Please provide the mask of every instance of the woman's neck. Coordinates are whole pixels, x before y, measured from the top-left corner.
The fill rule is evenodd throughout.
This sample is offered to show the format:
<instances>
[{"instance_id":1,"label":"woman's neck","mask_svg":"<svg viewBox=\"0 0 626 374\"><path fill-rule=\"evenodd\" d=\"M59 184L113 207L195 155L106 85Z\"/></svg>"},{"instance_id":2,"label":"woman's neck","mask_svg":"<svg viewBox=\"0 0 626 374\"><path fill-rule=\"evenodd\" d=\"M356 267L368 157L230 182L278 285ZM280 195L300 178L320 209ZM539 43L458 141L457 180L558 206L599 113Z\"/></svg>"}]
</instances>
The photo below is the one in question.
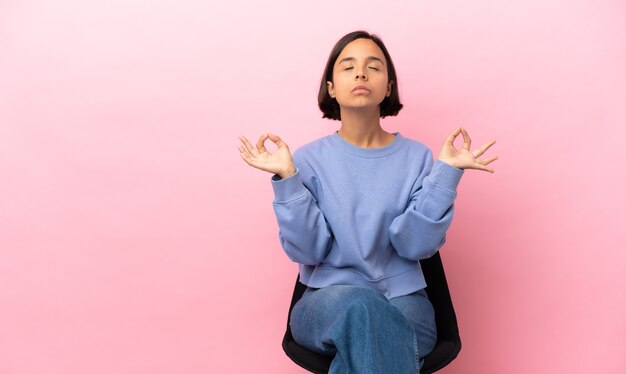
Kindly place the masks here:
<instances>
[{"instance_id":1,"label":"woman's neck","mask_svg":"<svg viewBox=\"0 0 626 374\"><path fill-rule=\"evenodd\" d=\"M338 132L341 137L349 143L362 148L378 148L386 146L392 143L395 136L383 130L380 124L380 119L379 110L367 112L356 110L341 110L341 119L342 125Z\"/></svg>"}]
</instances>

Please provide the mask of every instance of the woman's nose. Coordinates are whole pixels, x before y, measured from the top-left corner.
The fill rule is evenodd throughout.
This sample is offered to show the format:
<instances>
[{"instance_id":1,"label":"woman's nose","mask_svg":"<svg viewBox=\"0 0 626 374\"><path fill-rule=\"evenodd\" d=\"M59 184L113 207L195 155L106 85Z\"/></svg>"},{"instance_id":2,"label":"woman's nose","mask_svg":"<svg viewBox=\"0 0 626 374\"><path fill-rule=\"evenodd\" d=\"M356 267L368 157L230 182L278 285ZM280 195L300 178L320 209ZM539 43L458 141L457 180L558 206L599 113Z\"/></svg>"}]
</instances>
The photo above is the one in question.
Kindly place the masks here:
<instances>
[{"instance_id":1,"label":"woman's nose","mask_svg":"<svg viewBox=\"0 0 626 374\"><path fill-rule=\"evenodd\" d=\"M357 71L356 79L359 80L357 79L361 78L365 80L367 79L367 77L364 71Z\"/></svg>"},{"instance_id":2,"label":"woman's nose","mask_svg":"<svg viewBox=\"0 0 626 374\"><path fill-rule=\"evenodd\" d=\"M356 76L357 81L358 79L362 78L366 80L367 78L367 76L365 70L365 66L363 65L364 66L357 65L355 68Z\"/></svg>"}]
</instances>

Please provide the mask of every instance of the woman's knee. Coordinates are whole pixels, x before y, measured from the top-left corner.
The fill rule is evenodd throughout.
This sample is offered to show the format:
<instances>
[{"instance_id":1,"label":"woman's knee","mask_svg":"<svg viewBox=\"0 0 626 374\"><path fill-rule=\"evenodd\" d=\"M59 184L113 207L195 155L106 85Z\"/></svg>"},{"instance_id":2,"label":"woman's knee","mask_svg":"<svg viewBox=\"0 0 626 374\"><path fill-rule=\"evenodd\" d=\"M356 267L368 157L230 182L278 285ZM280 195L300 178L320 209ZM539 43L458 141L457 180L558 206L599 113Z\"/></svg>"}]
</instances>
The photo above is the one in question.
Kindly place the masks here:
<instances>
[{"instance_id":1,"label":"woman's knee","mask_svg":"<svg viewBox=\"0 0 626 374\"><path fill-rule=\"evenodd\" d=\"M357 320L361 323L365 323L369 320L374 321L376 315L383 314L388 306L393 309L384 296L372 288L348 285L336 285L314 290L308 290L293 308L291 316L291 327L294 338L298 343L311 349L327 351L331 348L324 346L330 335L341 334L337 331L331 331L337 327L342 326L350 320Z\"/></svg>"}]
</instances>

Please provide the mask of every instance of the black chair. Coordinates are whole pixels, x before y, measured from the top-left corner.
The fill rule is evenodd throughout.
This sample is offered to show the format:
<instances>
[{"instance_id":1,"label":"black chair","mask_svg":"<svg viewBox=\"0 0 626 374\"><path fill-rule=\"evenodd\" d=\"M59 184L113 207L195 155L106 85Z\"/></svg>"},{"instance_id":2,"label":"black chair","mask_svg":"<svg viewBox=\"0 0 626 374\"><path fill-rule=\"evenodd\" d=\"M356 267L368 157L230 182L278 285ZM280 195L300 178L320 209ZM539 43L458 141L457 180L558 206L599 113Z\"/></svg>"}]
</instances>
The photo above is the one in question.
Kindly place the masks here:
<instances>
[{"instance_id":1,"label":"black chair","mask_svg":"<svg viewBox=\"0 0 626 374\"><path fill-rule=\"evenodd\" d=\"M428 286L426 290L429 298L434 307L436 317L437 335L437 343L432 352L425 357L425 361L420 373L429 374L441 369L447 365L456 358L461 349L461 344L457 321L439 252L431 257L420 261L423 272ZM296 281L288 316L287 327L282 344L283 349L289 358L304 369L314 373L328 373L329 368L333 357L321 355L311 351L297 344L294 340L289 326L291 312L295 304L302 296L307 287L303 283L299 283L299 274Z\"/></svg>"}]
</instances>

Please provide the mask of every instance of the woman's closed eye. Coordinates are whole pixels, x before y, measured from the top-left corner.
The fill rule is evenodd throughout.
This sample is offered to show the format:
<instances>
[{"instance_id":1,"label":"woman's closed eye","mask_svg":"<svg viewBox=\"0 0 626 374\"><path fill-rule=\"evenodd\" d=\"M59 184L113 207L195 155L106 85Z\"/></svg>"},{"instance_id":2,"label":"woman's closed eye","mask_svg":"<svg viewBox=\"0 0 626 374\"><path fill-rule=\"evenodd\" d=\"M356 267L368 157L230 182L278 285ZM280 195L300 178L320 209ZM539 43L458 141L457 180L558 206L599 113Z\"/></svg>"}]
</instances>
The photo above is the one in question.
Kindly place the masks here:
<instances>
[{"instance_id":1,"label":"woman's closed eye","mask_svg":"<svg viewBox=\"0 0 626 374\"><path fill-rule=\"evenodd\" d=\"M369 68L376 71L379 71L380 69L376 67L370 66ZM344 69L344 71L351 70L354 68L352 67L348 67Z\"/></svg>"}]
</instances>

